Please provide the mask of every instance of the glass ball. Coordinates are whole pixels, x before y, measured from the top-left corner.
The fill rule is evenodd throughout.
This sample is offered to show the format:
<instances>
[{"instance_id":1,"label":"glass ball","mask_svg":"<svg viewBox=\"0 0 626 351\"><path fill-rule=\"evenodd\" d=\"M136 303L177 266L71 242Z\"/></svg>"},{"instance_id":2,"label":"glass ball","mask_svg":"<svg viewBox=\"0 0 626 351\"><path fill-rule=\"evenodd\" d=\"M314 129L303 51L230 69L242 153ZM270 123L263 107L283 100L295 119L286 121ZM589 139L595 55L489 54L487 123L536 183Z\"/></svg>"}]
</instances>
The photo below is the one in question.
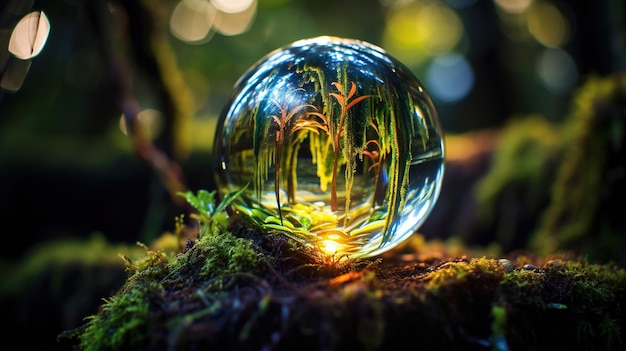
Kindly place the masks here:
<instances>
[{"instance_id":1,"label":"glass ball","mask_svg":"<svg viewBox=\"0 0 626 351\"><path fill-rule=\"evenodd\" d=\"M391 249L412 235L426 219L438 198L444 170L444 152L443 133L435 106L422 85L407 67L378 47L363 41L326 36L298 41L270 53L255 64L238 80L219 118L215 139L214 151L217 162L216 178L219 194L233 196L232 209L247 217L265 232L279 232L331 255L346 257L370 257Z\"/></svg>"}]
</instances>

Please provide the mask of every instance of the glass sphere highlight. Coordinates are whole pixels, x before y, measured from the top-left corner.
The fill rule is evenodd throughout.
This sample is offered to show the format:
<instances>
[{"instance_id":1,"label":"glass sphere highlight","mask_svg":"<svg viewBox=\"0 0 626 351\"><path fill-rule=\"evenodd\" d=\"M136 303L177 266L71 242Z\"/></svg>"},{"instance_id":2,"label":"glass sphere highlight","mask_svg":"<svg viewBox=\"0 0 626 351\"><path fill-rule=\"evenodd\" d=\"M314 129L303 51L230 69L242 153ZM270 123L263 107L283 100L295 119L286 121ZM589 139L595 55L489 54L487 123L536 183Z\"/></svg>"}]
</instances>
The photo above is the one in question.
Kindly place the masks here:
<instances>
[{"instance_id":1,"label":"glass sphere highlight","mask_svg":"<svg viewBox=\"0 0 626 351\"><path fill-rule=\"evenodd\" d=\"M435 107L421 83L404 65L378 47L363 41L332 37L319 37L298 41L270 53L255 64L238 80L218 122L214 150L217 162L216 179L219 193L223 196L236 193L231 208L247 217L265 231L278 231L301 242L318 248L327 254L345 257L368 257L377 255L396 246L414 233L430 213L439 195L444 169L444 152L443 133Z\"/></svg>"}]
</instances>

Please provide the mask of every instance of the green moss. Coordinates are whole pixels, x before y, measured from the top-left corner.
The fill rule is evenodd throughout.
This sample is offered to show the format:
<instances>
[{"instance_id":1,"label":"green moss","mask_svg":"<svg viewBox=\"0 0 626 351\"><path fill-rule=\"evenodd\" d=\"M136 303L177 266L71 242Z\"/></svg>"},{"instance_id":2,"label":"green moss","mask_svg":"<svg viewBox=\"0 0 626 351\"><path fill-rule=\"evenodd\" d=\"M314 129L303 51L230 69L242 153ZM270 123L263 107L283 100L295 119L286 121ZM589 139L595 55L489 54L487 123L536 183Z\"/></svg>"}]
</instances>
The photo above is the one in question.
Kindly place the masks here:
<instances>
[{"instance_id":1,"label":"green moss","mask_svg":"<svg viewBox=\"0 0 626 351\"><path fill-rule=\"evenodd\" d=\"M242 304L245 297L231 296L233 287L243 289L251 282L258 285L257 289L267 289L267 283L261 277L271 262L259 247L251 240L235 236L221 226L222 215L215 211L201 212L195 217L199 222L198 239L183 252L172 257L161 251L152 251L140 243L145 251L145 256L133 260L123 255L129 277L123 287L101 307L97 315L89 317L84 327L63 334L67 337L80 339L80 349L91 350L136 349L152 344L149 336L164 330L171 334L169 342L182 347L189 341L184 338L186 328L210 317L224 315L225 311L233 308L228 298L234 298L233 304ZM346 286L339 301L333 299L333 303L359 304L368 318L362 319L355 331L363 344L370 345L381 344L385 325L379 317L383 310L379 294L374 290ZM252 342L269 318L273 320L277 305L274 294L263 294L253 309L247 308L244 316L232 322L237 324L237 340L243 345ZM333 268L313 260L301 266L302 271L315 272L321 276L350 268L346 262ZM284 237L276 238L269 236L286 253L302 249L302 246ZM376 283L375 275L369 274L362 278L363 283L369 287ZM302 250L303 258L316 259L316 252ZM182 306L193 302L199 306L190 310ZM167 311L157 315L150 314L155 308ZM333 283L340 288L343 282L340 278ZM232 316L226 315L227 320Z\"/></svg>"},{"instance_id":2,"label":"green moss","mask_svg":"<svg viewBox=\"0 0 626 351\"><path fill-rule=\"evenodd\" d=\"M621 349L624 345L622 331L626 318L626 272L615 265L592 265L586 261L555 259L544 261L521 256L509 260L484 257L451 259L405 260L412 255L405 246L401 255L387 255L385 259L371 260L335 261L320 258L315 251L302 246L285 236L260 233L244 222L231 219L232 234L222 226L216 208L199 201L207 211L199 213L199 237L176 257L144 247L146 254L140 259L125 258L129 277L123 288L103 305L97 315L89 317L85 326L67 334L80 341L79 348L86 350L140 349L258 349L263 348L315 350L324 349L334 350L357 347L364 350L395 349L411 344L433 350L490 348L496 350L539 349ZM414 254L426 248L423 244Z\"/></svg>"},{"instance_id":3,"label":"green moss","mask_svg":"<svg viewBox=\"0 0 626 351\"><path fill-rule=\"evenodd\" d=\"M140 349L148 336L147 323L149 316L148 290L159 290L159 285L154 283L148 286L134 287L122 294L115 295L106 301L98 315L90 317L87 325L82 333L80 345L81 349L90 351L101 350L132 349Z\"/></svg>"},{"instance_id":4,"label":"green moss","mask_svg":"<svg viewBox=\"0 0 626 351\"><path fill-rule=\"evenodd\" d=\"M495 241L506 251L520 247L522 243L514 244L515 239L525 237L529 234L523 231L523 226L534 227L533 221L540 214L548 200L548 195L557 158L561 151L561 136L558 128L539 115L529 115L511 119L503 129L497 143L491 166L485 175L479 180L474 189L478 211L477 216L478 224L484 228L492 228Z\"/></svg>"},{"instance_id":5,"label":"green moss","mask_svg":"<svg viewBox=\"0 0 626 351\"><path fill-rule=\"evenodd\" d=\"M626 224L625 206L626 190L626 122L622 116L626 105L626 74L617 73L604 78L592 77L575 93L569 113L560 125L553 125L540 116L532 115L512 119L502 130L493 154L491 166L474 188L477 212L477 230L488 233L493 242L498 243L504 252L526 248L540 256L566 252L580 253L599 263L615 262L626 263L626 239L622 234Z\"/></svg>"},{"instance_id":6,"label":"green moss","mask_svg":"<svg viewBox=\"0 0 626 351\"><path fill-rule=\"evenodd\" d=\"M177 256L175 260L170 265L169 269L174 272L183 272L189 269L197 269L198 278L205 279L238 273L251 272L259 269L259 265L263 259L263 256L251 241L242 238L238 238L227 231L207 233L201 236L190 250L184 254Z\"/></svg>"},{"instance_id":7,"label":"green moss","mask_svg":"<svg viewBox=\"0 0 626 351\"><path fill-rule=\"evenodd\" d=\"M250 240L236 237L222 227L226 219L223 205L215 207L213 193L202 191L197 194L188 193L184 195L199 212L194 218L198 219L199 229L198 239L186 251L175 256L168 256L164 250L153 251L143 244L138 244L146 251L144 256L134 260L124 255L120 255L124 260L129 277L118 293L104 303L98 314L88 318L88 322L79 333L81 350L94 350L136 349L145 344L149 334L161 328L169 328L176 329L177 325L188 325L195 320L213 312L220 307L220 303L212 303L213 297L208 297L212 291L219 291L224 288L221 278L244 275L248 272L258 272L262 267L261 263L264 257ZM193 290L194 298L202 302L206 306L203 310L183 315L176 315L160 323L150 323L149 318L150 304L165 300L167 291L188 288L197 281L203 282L200 287ZM178 308L175 302L172 308Z\"/></svg>"},{"instance_id":8,"label":"green moss","mask_svg":"<svg viewBox=\"0 0 626 351\"><path fill-rule=\"evenodd\" d=\"M528 196L524 198L525 204L530 207L536 207L541 199L536 198L537 194L545 189L546 167L552 162L551 158L559 151L560 135L557 128L541 116L531 115L511 119L504 128L500 135L498 144L493 159L493 165L477 185L476 190L477 201L481 204L481 216L496 215L498 205L498 194L502 193L504 188L514 186L522 187L528 191Z\"/></svg>"},{"instance_id":9,"label":"green moss","mask_svg":"<svg viewBox=\"0 0 626 351\"><path fill-rule=\"evenodd\" d=\"M168 256L162 251L151 251L144 245L139 243L137 244L145 249L146 255L134 261L123 255L120 255L126 264L126 271L130 273L128 280L127 286L131 286L136 283L140 284L143 282L149 282L153 280L159 280L169 273Z\"/></svg>"},{"instance_id":10,"label":"green moss","mask_svg":"<svg viewBox=\"0 0 626 351\"><path fill-rule=\"evenodd\" d=\"M168 258L163 251L151 251L145 245L139 244L145 251L145 255L134 260L123 254L118 255L124 259L129 277L120 291L109 299L102 305L98 314L87 318L88 322L81 333L80 342L81 349L93 351L98 350L135 349L140 345L144 344L146 339L150 299L161 294L163 286L160 282L169 273Z\"/></svg>"},{"instance_id":11,"label":"green moss","mask_svg":"<svg viewBox=\"0 0 626 351\"><path fill-rule=\"evenodd\" d=\"M499 285L499 298L494 307L494 339L502 339L502 328L505 328L506 343L513 349L544 349L554 347L585 349L601 349L608 350L619 349L624 343L622 332L625 311L614 303L625 299L626 270L610 265L594 265L584 261L574 261L553 259L540 266L527 266L507 273ZM554 328L559 326L548 334L544 330Z\"/></svg>"},{"instance_id":12,"label":"green moss","mask_svg":"<svg viewBox=\"0 0 626 351\"><path fill-rule=\"evenodd\" d=\"M425 348L436 350L482 347L497 350L530 349L620 349L624 344L622 330L625 322L626 272L614 265L594 265L584 261L557 259L539 262L521 256L510 260L484 257L425 262L367 260L330 266L330 262L306 261L303 257L314 258L282 235L284 242L269 235L270 246L257 246L251 236L263 233L247 232L242 226L235 234L247 233L251 238L245 239L225 231L206 233L184 252L173 258L150 250L142 259L127 262L130 277L124 287L104 304L97 315L87 319L87 325L75 332L80 341L80 348L86 350L137 349L191 349L195 348L244 349L265 347L315 349L340 349L357 345L360 349L371 350L390 348L417 342ZM273 259L265 257L270 247L275 250Z\"/></svg>"},{"instance_id":13,"label":"green moss","mask_svg":"<svg viewBox=\"0 0 626 351\"><path fill-rule=\"evenodd\" d=\"M619 322L620 316L615 313L608 313L615 301L626 294L626 271L612 265L591 265L585 262L556 260L547 263L551 267L555 267L556 274L562 274L565 281L572 282L572 287L569 293L569 297L572 302L571 308L578 315L582 315L584 309L589 318L580 318L577 328L577 333L579 337L579 341L593 344L589 341L598 338L606 341L606 349L614 349L619 345L623 345L623 339L626 335L622 335L622 323ZM582 306L578 304L587 304Z\"/></svg>"},{"instance_id":14,"label":"green moss","mask_svg":"<svg viewBox=\"0 0 626 351\"><path fill-rule=\"evenodd\" d=\"M489 276L493 279L499 279L502 275L504 270L501 264L495 260L484 257L480 258L474 258L467 261L463 260L445 262L436 269L426 274L423 279L426 282L429 289L436 289L443 285L450 283L458 284L463 282L466 278L468 274L479 275L483 277Z\"/></svg>"},{"instance_id":15,"label":"green moss","mask_svg":"<svg viewBox=\"0 0 626 351\"><path fill-rule=\"evenodd\" d=\"M626 224L624 213L626 193L626 175L624 164L626 157L626 124L623 117L623 112L626 107L626 74L616 74L606 78L593 77L577 92L572 109L565 126L564 158L558 170L557 177L552 188L550 205L543 215L542 221L531 242L531 249L540 255L547 255L558 251L573 250L581 252L598 261L605 262L612 260L625 262L624 249L626 242L623 235L623 229Z\"/></svg>"},{"instance_id":16,"label":"green moss","mask_svg":"<svg viewBox=\"0 0 626 351\"><path fill-rule=\"evenodd\" d=\"M225 229L227 222L226 207L229 203L238 193L226 197L219 205L215 205L215 191L211 192L201 190L194 194L190 192L182 194L192 206L198 210L198 215L194 217L199 221L199 237L190 252L177 258L172 264L173 270L179 270L190 264L199 266L199 274L201 278L209 278L243 272L250 272L258 268L263 256L250 240L236 237Z\"/></svg>"}]
</instances>

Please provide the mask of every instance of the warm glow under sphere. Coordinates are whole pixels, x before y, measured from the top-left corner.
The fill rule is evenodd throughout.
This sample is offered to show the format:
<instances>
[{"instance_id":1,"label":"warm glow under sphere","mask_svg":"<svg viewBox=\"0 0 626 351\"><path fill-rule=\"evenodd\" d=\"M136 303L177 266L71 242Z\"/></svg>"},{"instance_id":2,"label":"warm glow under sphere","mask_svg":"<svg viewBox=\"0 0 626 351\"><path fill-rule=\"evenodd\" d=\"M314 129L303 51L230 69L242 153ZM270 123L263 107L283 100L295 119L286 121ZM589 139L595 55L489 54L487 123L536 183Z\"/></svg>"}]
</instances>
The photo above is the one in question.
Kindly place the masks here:
<instances>
[{"instance_id":1,"label":"warm glow under sphere","mask_svg":"<svg viewBox=\"0 0 626 351\"><path fill-rule=\"evenodd\" d=\"M214 150L216 154L218 190L222 196L240 191L231 207L267 232L281 232L326 254L340 257L366 257L379 254L396 246L417 230L431 211L439 194L444 168L444 151L443 134L435 107L422 85L406 67L379 47L362 41L332 37L319 37L298 41L268 54L249 69L236 84L218 122Z\"/></svg>"}]
</instances>

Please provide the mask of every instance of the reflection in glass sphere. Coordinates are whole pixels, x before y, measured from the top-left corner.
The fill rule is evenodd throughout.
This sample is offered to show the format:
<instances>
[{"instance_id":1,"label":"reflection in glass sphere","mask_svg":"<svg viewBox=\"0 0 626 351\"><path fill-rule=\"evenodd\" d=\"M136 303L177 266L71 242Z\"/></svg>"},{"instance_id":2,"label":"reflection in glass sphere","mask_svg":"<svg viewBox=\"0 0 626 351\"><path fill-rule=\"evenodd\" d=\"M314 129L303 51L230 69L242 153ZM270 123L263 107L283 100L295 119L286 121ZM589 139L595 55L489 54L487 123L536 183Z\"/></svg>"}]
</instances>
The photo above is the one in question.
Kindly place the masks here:
<instances>
[{"instance_id":1,"label":"reflection in glass sphere","mask_svg":"<svg viewBox=\"0 0 626 351\"><path fill-rule=\"evenodd\" d=\"M395 246L407 238L422 224L434 205L439 194L444 165L443 134L434 105L421 84L406 67L380 48L362 41L332 37L319 37L300 41L270 53L248 70L236 84L219 120L215 140L218 190L222 195L242 191L232 203L234 209L250 219L265 231L278 231L304 243L317 247L329 255L353 257L366 257L379 254Z\"/></svg>"}]
</instances>

